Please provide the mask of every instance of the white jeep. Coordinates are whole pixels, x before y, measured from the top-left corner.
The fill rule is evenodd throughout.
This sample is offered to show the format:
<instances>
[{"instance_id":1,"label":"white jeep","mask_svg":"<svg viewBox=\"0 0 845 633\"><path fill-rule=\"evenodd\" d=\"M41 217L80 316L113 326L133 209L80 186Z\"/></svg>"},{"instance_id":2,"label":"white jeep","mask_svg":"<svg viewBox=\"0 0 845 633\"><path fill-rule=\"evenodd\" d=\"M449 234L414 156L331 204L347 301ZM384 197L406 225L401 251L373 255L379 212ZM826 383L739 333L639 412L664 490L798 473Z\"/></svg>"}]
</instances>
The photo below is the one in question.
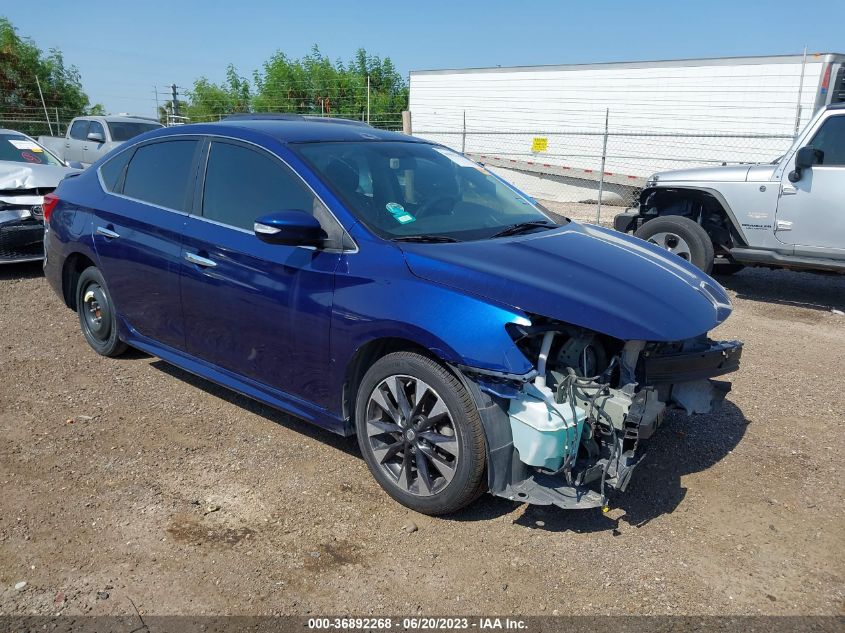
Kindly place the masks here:
<instances>
[{"instance_id":1,"label":"white jeep","mask_svg":"<svg viewBox=\"0 0 845 633\"><path fill-rule=\"evenodd\" d=\"M639 209L615 216L614 227L621 232L633 232L638 237L668 249L707 272L730 275L747 265L845 273L845 103L822 108L798 136L786 154L769 164L748 164L661 172L650 177L640 195Z\"/></svg>"}]
</instances>

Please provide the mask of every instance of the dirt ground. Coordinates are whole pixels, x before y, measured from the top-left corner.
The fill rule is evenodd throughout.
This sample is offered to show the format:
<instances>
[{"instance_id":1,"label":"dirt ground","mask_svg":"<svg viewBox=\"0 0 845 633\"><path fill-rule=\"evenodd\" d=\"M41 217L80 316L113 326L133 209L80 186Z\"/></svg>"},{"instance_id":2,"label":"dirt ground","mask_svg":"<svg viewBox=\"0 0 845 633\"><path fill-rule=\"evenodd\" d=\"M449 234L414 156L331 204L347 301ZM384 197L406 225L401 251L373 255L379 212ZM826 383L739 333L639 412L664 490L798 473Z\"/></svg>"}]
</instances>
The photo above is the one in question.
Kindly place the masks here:
<instances>
[{"instance_id":1,"label":"dirt ground","mask_svg":"<svg viewBox=\"0 0 845 633\"><path fill-rule=\"evenodd\" d=\"M746 270L726 282L735 301L735 313L715 335L745 340L743 363L722 413L688 419L674 413L650 444L650 452L625 495L616 497L609 513L524 506L488 496L454 517L432 518L414 514L393 502L372 480L353 440L336 437L139 353L112 360L99 357L85 345L75 314L62 307L34 265L0 268L0 595L0 614L130 614L198 614L843 614L845 535L843 480L845 401L845 317L830 310L845 310L845 278L779 271Z\"/></svg>"}]
</instances>

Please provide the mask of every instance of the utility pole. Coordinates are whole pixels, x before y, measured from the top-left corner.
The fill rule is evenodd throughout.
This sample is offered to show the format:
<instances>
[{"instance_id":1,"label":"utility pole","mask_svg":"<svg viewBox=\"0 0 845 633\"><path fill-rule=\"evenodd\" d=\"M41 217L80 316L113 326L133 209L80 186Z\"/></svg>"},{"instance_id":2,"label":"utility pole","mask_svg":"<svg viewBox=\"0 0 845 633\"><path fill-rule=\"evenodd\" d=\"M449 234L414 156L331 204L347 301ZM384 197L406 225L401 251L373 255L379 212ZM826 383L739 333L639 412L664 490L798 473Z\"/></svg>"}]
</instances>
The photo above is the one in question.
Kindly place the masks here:
<instances>
[{"instance_id":1,"label":"utility pole","mask_svg":"<svg viewBox=\"0 0 845 633\"><path fill-rule=\"evenodd\" d=\"M45 116L48 126L50 136L53 136L52 124L51 124L41 88L39 79L38 79L37 74L35 77L40 97L44 111Z\"/></svg>"},{"instance_id":2,"label":"utility pole","mask_svg":"<svg viewBox=\"0 0 845 633\"><path fill-rule=\"evenodd\" d=\"M462 140L461 149L462 154L466 152L466 112L464 109L463 114Z\"/></svg>"},{"instance_id":3,"label":"utility pole","mask_svg":"<svg viewBox=\"0 0 845 633\"><path fill-rule=\"evenodd\" d=\"M370 124L370 77L368 73L367 78L367 88L366 111L366 120L367 124Z\"/></svg>"},{"instance_id":4,"label":"utility pole","mask_svg":"<svg viewBox=\"0 0 845 633\"><path fill-rule=\"evenodd\" d=\"M177 87L175 83L171 85L172 107L174 117L179 117L179 108Z\"/></svg>"},{"instance_id":5,"label":"utility pole","mask_svg":"<svg viewBox=\"0 0 845 633\"><path fill-rule=\"evenodd\" d=\"M160 107L158 97L157 87L158 86L154 85L154 96L156 104L155 114L155 118L160 121Z\"/></svg>"}]
</instances>

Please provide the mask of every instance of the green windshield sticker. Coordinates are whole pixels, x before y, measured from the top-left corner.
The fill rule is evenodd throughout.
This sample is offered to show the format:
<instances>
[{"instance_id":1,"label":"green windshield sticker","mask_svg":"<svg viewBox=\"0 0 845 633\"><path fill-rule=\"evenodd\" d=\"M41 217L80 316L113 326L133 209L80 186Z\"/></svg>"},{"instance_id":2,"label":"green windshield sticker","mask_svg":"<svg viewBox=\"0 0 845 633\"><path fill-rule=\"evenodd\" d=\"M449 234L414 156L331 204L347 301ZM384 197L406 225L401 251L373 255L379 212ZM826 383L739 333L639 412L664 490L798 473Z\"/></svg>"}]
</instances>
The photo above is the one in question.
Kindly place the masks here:
<instances>
[{"instance_id":1,"label":"green windshield sticker","mask_svg":"<svg viewBox=\"0 0 845 633\"><path fill-rule=\"evenodd\" d=\"M388 202L386 205L386 210L395 216L406 214L404 208L401 204L393 202Z\"/></svg>"},{"instance_id":2,"label":"green windshield sticker","mask_svg":"<svg viewBox=\"0 0 845 633\"><path fill-rule=\"evenodd\" d=\"M416 218L409 214L394 216L396 220L402 224L406 224L411 222L415 222Z\"/></svg>"}]
</instances>

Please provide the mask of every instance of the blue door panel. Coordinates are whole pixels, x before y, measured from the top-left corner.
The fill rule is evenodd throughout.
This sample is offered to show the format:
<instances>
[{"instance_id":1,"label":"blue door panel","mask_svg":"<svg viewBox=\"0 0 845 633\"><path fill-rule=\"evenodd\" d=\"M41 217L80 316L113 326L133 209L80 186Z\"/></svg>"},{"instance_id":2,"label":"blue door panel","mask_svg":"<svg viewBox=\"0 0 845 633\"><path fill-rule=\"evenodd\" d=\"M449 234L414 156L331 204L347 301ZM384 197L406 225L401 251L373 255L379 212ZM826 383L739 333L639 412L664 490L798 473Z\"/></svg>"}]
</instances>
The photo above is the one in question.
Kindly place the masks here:
<instances>
[{"instance_id":1,"label":"blue door panel","mask_svg":"<svg viewBox=\"0 0 845 633\"><path fill-rule=\"evenodd\" d=\"M329 340L334 276L340 254L265 243L249 232L190 217L185 226L182 260L182 294L188 353L229 371L317 403L328 401L326 376L330 368ZM201 266L184 259L189 254L194 254L213 262L215 266Z\"/></svg>"},{"instance_id":2,"label":"blue door panel","mask_svg":"<svg viewBox=\"0 0 845 633\"><path fill-rule=\"evenodd\" d=\"M94 244L100 267L119 314L125 325L143 335L177 349L184 349L184 331L179 283L181 268L181 241L187 215L117 196L106 196L103 205L94 212L92 231ZM120 237L107 237L97 232L101 228L114 233Z\"/></svg>"}]
</instances>

